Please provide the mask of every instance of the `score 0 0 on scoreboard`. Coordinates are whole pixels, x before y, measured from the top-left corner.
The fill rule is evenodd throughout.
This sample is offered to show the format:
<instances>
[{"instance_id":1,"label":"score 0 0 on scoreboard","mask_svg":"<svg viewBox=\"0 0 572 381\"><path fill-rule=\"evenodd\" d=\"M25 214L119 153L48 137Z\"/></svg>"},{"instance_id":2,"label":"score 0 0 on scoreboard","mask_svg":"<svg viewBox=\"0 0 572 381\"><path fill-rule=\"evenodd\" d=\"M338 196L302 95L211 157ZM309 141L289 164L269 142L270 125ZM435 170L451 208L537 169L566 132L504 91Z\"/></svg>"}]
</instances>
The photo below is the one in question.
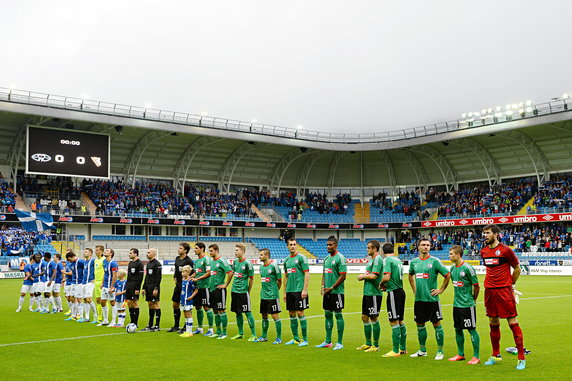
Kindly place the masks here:
<instances>
[{"instance_id":1,"label":"score 0 0 on scoreboard","mask_svg":"<svg viewBox=\"0 0 572 381\"><path fill-rule=\"evenodd\" d=\"M109 178L110 168L110 135L87 132L82 132L73 130L28 126L27 130L26 173L33 174L86 177L95 178Z\"/></svg>"}]
</instances>

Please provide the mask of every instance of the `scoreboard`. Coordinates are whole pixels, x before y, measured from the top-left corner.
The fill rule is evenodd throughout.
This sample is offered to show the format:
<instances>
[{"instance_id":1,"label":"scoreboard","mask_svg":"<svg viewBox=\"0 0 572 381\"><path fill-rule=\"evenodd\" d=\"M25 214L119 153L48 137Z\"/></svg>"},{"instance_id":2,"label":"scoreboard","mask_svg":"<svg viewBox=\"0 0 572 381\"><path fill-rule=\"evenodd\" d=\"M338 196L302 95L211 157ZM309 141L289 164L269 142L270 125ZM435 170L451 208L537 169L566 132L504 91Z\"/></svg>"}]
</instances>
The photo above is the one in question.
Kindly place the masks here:
<instances>
[{"instance_id":1,"label":"scoreboard","mask_svg":"<svg viewBox=\"0 0 572 381\"><path fill-rule=\"evenodd\" d=\"M27 130L26 173L35 174L100 178L109 178L110 172L110 140L109 135L73 130L28 126Z\"/></svg>"}]
</instances>

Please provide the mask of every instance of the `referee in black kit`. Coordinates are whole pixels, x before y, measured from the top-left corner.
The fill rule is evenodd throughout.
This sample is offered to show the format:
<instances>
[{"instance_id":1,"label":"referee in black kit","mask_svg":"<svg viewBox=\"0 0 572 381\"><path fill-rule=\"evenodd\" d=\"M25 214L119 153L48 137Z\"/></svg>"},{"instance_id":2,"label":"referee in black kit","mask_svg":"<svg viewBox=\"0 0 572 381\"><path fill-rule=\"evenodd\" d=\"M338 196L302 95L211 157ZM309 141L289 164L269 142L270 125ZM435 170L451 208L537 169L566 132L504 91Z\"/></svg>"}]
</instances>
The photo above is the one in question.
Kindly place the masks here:
<instances>
[{"instance_id":1,"label":"referee in black kit","mask_svg":"<svg viewBox=\"0 0 572 381\"><path fill-rule=\"evenodd\" d=\"M128 266L125 297L129 310L131 323L138 325L139 311L138 301L144 274L144 267L142 262L139 258L139 252L137 248L132 248L129 253L130 262Z\"/></svg>"},{"instance_id":2,"label":"referee in black kit","mask_svg":"<svg viewBox=\"0 0 572 381\"><path fill-rule=\"evenodd\" d=\"M189 257L190 245L185 242L179 244L178 249L178 255L175 260L173 280L175 281L175 286L172 297L173 306L174 326L169 329L168 332L174 332L185 333L185 326L183 323L183 328L179 328L181 314L180 307L180 302L182 283L182 268L187 265L191 267L191 276L195 274L193 260Z\"/></svg>"},{"instance_id":3,"label":"referee in black kit","mask_svg":"<svg viewBox=\"0 0 572 381\"><path fill-rule=\"evenodd\" d=\"M156 259L157 255L157 249L153 248L149 248L147 252L147 257L149 261L146 267L146 274L143 286L143 295L145 295L149 308L149 324L141 331L147 331L156 332L160 330L160 322L161 312L159 303L160 297L160 285L162 278L162 264ZM153 321L154 317L156 322L153 326Z\"/></svg>"}]
</instances>

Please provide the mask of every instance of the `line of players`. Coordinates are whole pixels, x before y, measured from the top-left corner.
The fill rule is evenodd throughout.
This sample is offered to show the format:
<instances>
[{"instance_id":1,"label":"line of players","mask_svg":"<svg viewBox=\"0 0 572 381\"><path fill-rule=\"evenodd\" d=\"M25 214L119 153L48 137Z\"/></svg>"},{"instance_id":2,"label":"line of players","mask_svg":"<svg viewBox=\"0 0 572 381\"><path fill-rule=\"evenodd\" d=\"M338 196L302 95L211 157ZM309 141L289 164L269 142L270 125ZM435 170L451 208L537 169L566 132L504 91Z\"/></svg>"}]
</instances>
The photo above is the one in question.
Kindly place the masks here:
<instances>
[{"instance_id":1,"label":"line of players","mask_svg":"<svg viewBox=\"0 0 572 381\"><path fill-rule=\"evenodd\" d=\"M251 333L248 342L268 342L269 316L274 320L276 331L275 344L282 344L282 329L280 299L280 289L284 290L283 299L288 310L293 338L284 345L308 346L307 322L304 312L309 306L308 288L310 275L307 258L297 252L297 241L291 238L287 243L290 255L283 264L284 275L276 263L271 261L271 252L267 249L260 250L260 312L262 316L262 333L258 337L252 312L250 293L253 285L254 271L252 263L245 258L246 246L241 243L235 245L235 260L231 266L220 254L218 244L209 245L207 257L205 243L195 243L194 251L198 258L195 264L189 257L190 246L184 242L179 245L174 274L173 310L175 325L168 332L179 332L182 338L203 333L202 327L205 311L209 328L203 335L221 340L227 338L226 292L232 281L231 298L231 311L235 313L239 333L230 339L244 339L244 319L245 315ZM417 328L419 350L409 356L414 358L427 356L427 331L425 325L429 321L433 323L438 349L434 360L443 360L444 331L440 322L443 318L439 298L452 279L454 290L453 316L458 352L450 361L465 361L463 329L469 331L473 348L473 356L468 364L479 364L480 339L476 329L476 302L480 289L475 270L462 259L463 251L460 246L452 246L449 256L454 265L449 270L436 258L430 255L431 242L426 238L418 241L419 257L410 262L408 280L415 295L414 318ZM395 254L391 244L385 244L381 255L379 241L368 241L367 248L369 258L364 275L360 274L357 279L364 282L362 304L365 344L355 349L370 352L379 352L380 324L378 318L380 313L383 292L387 292L386 305L392 333L392 349L382 357L398 357L407 353L406 346L407 331L404 323L405 295L402 282L403 266ZM523 335L518 323L513 288L520 274L518 259L509 247L498 241L499 229L495 224L483 228L486 246L480 252L486 267L485 288L485 308L490 323L493 354L484 365L493 365L500 361L500 318L506 318L513 333L518 353L517 369L525 369ZM127 276L118 270L112 249L106 249L101 297L105 320L98 325L108 325L105 301L109 300L113 308L112 324L119 313L119 322L111 326L123 326L125 317L123 302L127 300L132 324L138 324L139 313L138 300L141 291L149 305L149 323L142 331L159 331L161 312L159 304L162 268L155 249L148 249L145 282L143 263L138 259L138 249L131 249ZM321 291L325 320L325 340L315 348L343 349L344 319L342 312L345 302L344 284L347 272L345 257L337 251L338 241L333 235L327 242L328 255L324 260ZM90 285L90 249L85 249L84 274L80 281L78 259L72 251L65 254L72 268L62 271L72 282L72 316L89 321L89 311L93 311L87 286L84 293L75 291L78 283ZM197 311L198 328L193 331L192 309ZM185 328L179 328L181 308L184 312ZM335 319L337 331L337 340L334 346L332 338ZM437 287L438 274L444 277L441 287ZM30 272L26 271L25 285L30 279ZM28 290L22 287L22 296ZM19 311L24 300L21 296ZM81 299L84 307L82 316Z\"/></svg>"}]
</instances>

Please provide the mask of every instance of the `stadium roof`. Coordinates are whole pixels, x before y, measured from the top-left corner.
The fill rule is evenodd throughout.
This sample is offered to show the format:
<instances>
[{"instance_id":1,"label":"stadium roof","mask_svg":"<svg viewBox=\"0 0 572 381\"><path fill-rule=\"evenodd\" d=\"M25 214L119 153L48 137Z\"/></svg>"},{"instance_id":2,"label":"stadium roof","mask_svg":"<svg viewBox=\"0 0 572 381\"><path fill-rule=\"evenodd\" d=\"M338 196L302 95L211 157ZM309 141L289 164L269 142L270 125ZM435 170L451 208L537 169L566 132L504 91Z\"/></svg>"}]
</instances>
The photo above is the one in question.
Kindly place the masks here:
<instances>
[{"instance_id":1,"label":"stadium roof","mask_svg":"<svg viewBox=\"0 0 572 381\"><path fill-rule=\"evenodd\" d=\"M437 185L445 184L449 189L460 183L534 175L542 180L547 174L572 170L572 113L568 110L569 100L558 100L534 106L534 110L478 117L380 134L330 134L158 110L6 89L0 89L0 165L23 168L25 125L37 125L107 133L111 136L111 174L131 178L154 178L173 179L179 187L185 181L218 183L225 191L233 184L268 186L272 189L295 188L339 189L344 188L386 188L398 186Z\"/></svg>"}]
</instances>

